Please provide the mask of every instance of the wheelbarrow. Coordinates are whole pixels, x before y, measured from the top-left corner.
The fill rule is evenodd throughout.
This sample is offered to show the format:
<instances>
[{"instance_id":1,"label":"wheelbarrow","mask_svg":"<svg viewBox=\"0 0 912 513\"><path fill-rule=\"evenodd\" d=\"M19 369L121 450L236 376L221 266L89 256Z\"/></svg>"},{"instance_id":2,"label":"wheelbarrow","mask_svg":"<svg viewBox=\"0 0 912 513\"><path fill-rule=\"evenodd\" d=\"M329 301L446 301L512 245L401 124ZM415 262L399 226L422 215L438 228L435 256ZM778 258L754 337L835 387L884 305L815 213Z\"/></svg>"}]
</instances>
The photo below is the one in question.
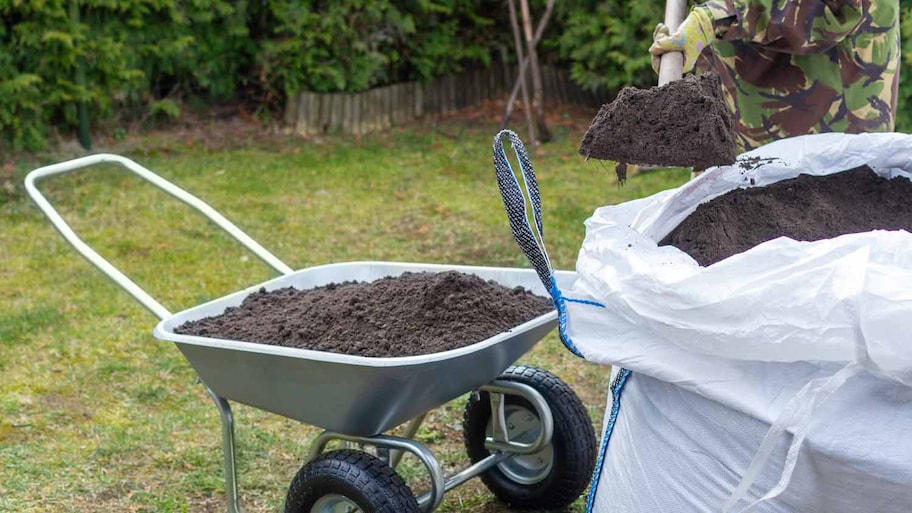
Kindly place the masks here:
<instances>
[{"instance_id":1,"label":"wheelbarrow","mask_svg":"<svg viewBox=\"0 0 912 513\"><path fill-rule=\"evenodd\" d=\"M207 204L135 162L119 155L98 154L43 167L30 172L25 179L26 191L65 239L84 257L161 320L152 331L157 339L173 342L189 362L219 410L222 427L227 508L230 513L240 512L235 460L234 425L231 400L322 428L313 442L307 460L291 481L283 508L288 513L342 512L389 513L433 512L441 503L445 492L479 475L496 497L517 508L562 508L577 498L587 486L595 463L596 447L594 431L587 411L571 388L547 370L512 365L558 324L555 310L485 340L457 349L417 356L373 358L174 333L182 323L219 314L240 304L251 292L289 287L305 289L346 281L371 281L408 272L463 271L508 287L521 286L540 296L548 295L533 269L386 262L345 262L293 270ZM115 164L135 174L199 211L281 275L275 278L174 314L82 241L35 186L37 180L102 164ZM429 447L413 439L428 411L469 393L464 413L464 441L471 465L448 477ZM422 463L430 479L429 489L417 497L394 470L405 453L412 454ZM573 272L557 272L557 280L568 285L576 278ZM342 441L344 449L326 450L332 441ZM403 435L384 434L404 424Z\"/></svg>"}]
</instances>

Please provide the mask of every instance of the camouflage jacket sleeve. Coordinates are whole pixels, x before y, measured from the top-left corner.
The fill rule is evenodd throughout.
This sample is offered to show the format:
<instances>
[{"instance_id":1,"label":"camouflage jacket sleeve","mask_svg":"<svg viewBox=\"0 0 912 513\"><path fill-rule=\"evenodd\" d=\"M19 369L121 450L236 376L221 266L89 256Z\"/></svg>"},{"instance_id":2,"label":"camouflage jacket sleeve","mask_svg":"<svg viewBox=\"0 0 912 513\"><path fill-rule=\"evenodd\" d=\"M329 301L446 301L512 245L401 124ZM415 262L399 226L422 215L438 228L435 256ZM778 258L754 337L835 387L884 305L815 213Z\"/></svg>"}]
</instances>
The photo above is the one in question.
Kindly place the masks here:
<instances>
[{"instance_id":1,"label":"camouflage jacket sleeve","mask_svg":"<svg viewBox=\"0 0 912 513\"><path fill-rule=\"evenodd\" d=\"M710 0L697 7L708 11L715 22L717 38L729 41L740 41L762 45L769 50L798 55L805 55L827 51L855 30L863 20L861 0Z\"/></svg>"}]
</instances>

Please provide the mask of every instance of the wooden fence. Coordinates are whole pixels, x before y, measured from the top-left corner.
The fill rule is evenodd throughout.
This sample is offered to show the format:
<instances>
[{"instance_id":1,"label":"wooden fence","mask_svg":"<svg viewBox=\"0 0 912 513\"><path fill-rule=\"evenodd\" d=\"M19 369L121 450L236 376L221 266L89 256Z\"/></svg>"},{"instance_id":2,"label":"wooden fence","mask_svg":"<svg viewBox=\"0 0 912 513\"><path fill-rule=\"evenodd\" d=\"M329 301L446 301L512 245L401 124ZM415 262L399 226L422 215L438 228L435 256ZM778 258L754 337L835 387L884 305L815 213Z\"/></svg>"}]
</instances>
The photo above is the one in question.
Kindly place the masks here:
<instances>
[{"instance_id":1,"label":"wooden fence","mask_svg":"<svg viewBox=\"0 0 912 513\"><path fill-rule=\"evenodd\" d=\"M329 133L363 134L378 131L428 115L443 114L475 105L490 99L508 99L513 87L517 71L514 66L493 65L486 69L470 70L459 74L439 78L425 85L413 82L382 87L359 93L319 93L303 92L289 99L284 115L285 124L299 135L313 135ZM541 69L545 101L550 103L555 102L588 106L596 109L608 100L605 93L585 91L570 80L568 71L544 65ZM522 101L519 94L516 101Z\"/></svg>"}]
</instances>

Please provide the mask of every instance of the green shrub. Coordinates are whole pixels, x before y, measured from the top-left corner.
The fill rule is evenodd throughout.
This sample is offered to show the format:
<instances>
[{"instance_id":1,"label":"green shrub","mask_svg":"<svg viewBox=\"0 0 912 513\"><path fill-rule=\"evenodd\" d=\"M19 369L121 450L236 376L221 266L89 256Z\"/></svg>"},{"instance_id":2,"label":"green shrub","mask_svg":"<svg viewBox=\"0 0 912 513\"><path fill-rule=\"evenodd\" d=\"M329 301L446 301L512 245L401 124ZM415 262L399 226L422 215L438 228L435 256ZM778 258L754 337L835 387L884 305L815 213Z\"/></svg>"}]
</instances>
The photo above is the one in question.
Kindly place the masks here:
<instances>
[{"instance_id":1,"label":"green shrub","mask_svg":"<svg viewBox=\"0 0 912 513\"><path fill-rule=\"evenodd\" d=\"M467 62L487 64L499 39L498 31L485 31L496 22L485 14L496 15L496 9L479 0L412 1L408 2L353 0L340 0L333 2L294 2L270 0L264 11L256 13L257 22L269 36L263 39L257 58L261 87L274 97L305 90L317 92L357 92L381 85L413 80L424 81L459 70Z\"/></svg>"},{"instance_id":2,"label":"green shrub","mask_svg":"<svg viewBox=\"0 0 912 513\"><path fill-rule=\"evenodd\" d=\"M656 23L663 19L664 7L663 2L632 2L624 0L611 0L605 1L589 0L576 2L572 9L565 6L562 18L563 29L554 42L561 58L570 64L571 78L583 87L592 90L603 88L615 90L627 85L641 87L655 85L656 77L651 67L648 51Z\"/></svg>"},{"instance_id":3,"label":"green shrub","mask_svg":"<svg viewBox=\"0 0 912 513\"><path fill-rule=\"evenodd\" d=\"M415 21L415 30L408 38L400 41L397 54L403 55L394 73L394 80L425 82L435 77L462 70L468 63L488 65L495 50L504 45L512 45L512 35L507 30L506 8L502 2L489 2L470 0L450 0L436 4L429 2L418 2L424 4L421 14Z\"/></svg>"},{"instance_id":4,"label":"green shrub","mask_svg":"<svg viewBox=\"0 0 912 513\"><path fill-rule=\"evenodd\" d=\"M0 137L12 149L39 149L54 130L70 131L76 126L76 103L87 103L94 121L110 119L116 112L131 118L159 115L173 117L180 115L180 100L192 95L205 102L249 100L277 107L286 95L304 89L320 92L357 91L405 80L427 80L459 69L467 63L486 63L503 38L501 30L489 30L495 21L487 15L497 15L504 7L479 0L414 0L408 1L336 0L332 1L282 0L237 1L219 0L51 0L32 2L0 0ZM76 80L81 68L85 81Z\"/></svg>"},{"instance_id":5,"label":"green shrub","mask_svg":"<svg viewBox=\"0 0 912 513\"><path fill-rule=\"evenodd\" d=\"M86 0L79 2L49 1L42 2L0 2L0 135L15 149L36 149L42 147L52 129L69 130L76 124L76 103L86 103L94 119L103 119L112 116L116 108L145 108L154 113L168 108L159 100L193 91L200 91L212 98L228 98L234 95L239 72L245 66L250 48L246 38L246 22L229 0L199 0L192 2L173 0ZM77 80L80 67L84 75L84 83Z\"/></svg>"}]
</instances>

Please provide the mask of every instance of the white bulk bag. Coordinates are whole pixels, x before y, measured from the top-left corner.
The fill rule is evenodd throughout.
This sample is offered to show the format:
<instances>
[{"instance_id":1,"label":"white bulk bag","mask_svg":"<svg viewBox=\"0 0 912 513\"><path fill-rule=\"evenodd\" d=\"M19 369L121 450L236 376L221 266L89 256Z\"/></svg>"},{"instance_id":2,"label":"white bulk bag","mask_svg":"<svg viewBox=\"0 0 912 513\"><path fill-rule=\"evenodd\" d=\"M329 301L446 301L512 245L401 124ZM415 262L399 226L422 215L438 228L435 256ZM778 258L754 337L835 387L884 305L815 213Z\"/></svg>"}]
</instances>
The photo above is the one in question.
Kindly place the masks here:
<instances>
[{"instance_id":1,"label":"white bulk bag","mask_svg":"<svg viewBox=\"0 0 912 513\"><path fill-rule=\"evenodd\" d=\"M794 393L811 377L825 378L832 369L797 363L758 364L756 369L743 368L743 375L729 382L733 393L745 392L742 402L720 401L638 372L630 372L619 394L616 419L611 432L603 432L601 460L590 495L588 511L602 513L716 512L727 510L772 513L907 513L912 510L912 388L862 372L849 380L818 407L804 426L790 427L783 436L770 437L773 446L764 465L760 466L749 492L732 505L732 497L769 430ZM788 454L799 429L807 435L790 466ZM609 397L608 411L616 404ZM748 508L765 495L770 497Z\"/></svg>"},{"instance_id":2,"label":"white bulk bag","mask_svg":"<svg viewBox=\"0 0 912 513\"><path fill-rule=\"evenodd\" d=\"M709 169L694 181L647 198L598 209L586 223L587 232L577 260L578 280L564 291L553 281L542 234L541 202L531 165L515 133L503 132L495 138L495 166L515 237L551 292L560 314L562 338L569 349L591 361L612 365L617 378L608 399L602 454L589 503L591 511L707 511L912 512L912 235L903 231L876 231L813 242L778 238L704 268L677 248L656 244L702 203L737 187L762 186L804 173L826 175L866 164L881 176L912 178L912 136L904 134L817 134L781 140L740 156L736 165ZM535 222L527 222L523 195L503 153L502 139L509 136L520 163Z\"/></svg>"}]
</instances>

